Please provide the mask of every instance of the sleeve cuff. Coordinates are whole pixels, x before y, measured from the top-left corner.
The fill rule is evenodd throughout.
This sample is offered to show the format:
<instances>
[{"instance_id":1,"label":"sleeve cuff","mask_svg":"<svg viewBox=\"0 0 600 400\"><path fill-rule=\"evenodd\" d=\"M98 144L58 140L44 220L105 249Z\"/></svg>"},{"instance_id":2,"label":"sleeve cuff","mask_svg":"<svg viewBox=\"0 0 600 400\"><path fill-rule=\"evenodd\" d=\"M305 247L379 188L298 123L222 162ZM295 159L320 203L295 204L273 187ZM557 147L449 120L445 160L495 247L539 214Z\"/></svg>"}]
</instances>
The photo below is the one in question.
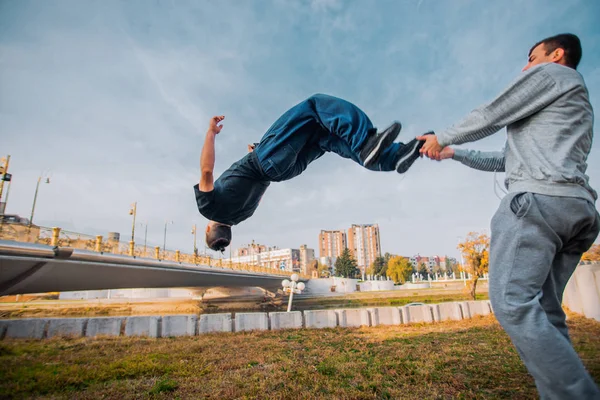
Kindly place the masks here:
<instances>
[{"instance_id":1,"label":"sleeve cuff","mask_svg":"<svg viewBox=\"0 0 600 400\"><path fill-rule=\"evenodd\" d=\"M464 149L454 149L454 155L452 158L457 161L461 162L465 160L467 158L468 154L468 150Z\"/></svg>"},{"instance_id":2,"label":"sleeve cuff","mask_svg":"<svg viewBox=\"0 0 600 400\"><path fill-rule=\"evenodd\" d=\"M452 144L449 136L451 136L445 131L437 133L436 132L437 140L440 146L445 147L453 144L453 142Z\"/></svg>"}]
</instances>

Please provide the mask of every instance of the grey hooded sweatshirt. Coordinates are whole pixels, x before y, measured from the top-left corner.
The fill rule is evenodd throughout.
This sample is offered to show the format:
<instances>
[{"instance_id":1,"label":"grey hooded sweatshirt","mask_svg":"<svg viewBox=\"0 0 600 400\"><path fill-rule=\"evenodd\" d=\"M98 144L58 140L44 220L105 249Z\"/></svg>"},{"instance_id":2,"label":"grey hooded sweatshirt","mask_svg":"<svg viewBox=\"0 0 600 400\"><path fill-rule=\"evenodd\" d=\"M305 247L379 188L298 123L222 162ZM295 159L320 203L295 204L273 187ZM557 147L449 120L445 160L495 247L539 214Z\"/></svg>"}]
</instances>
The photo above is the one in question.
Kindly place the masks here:
<instances>
[{"instance_id":1,"label":"grey hooded sweatshirt","mask_svg":"<svg viewBox=\"0 0 600 400\"><path fill-rule=\"evenodd\" d=\"M585 174L587 167L587 157L591 149L593 136L593 112L583 77L574 69L554 63L547 63L535 66L522 73L493 101L472 111L464 120L437 135L439 144L443 146L476 141L507 127L507 142L503 152L484 152L455 149L454 159L470 167L481 170L506 172L505 185L510 192L530 192L554 196L580 197L594 203L597 198L597 192L589 186L589 177Z\"/></svg>"}]
</instances>

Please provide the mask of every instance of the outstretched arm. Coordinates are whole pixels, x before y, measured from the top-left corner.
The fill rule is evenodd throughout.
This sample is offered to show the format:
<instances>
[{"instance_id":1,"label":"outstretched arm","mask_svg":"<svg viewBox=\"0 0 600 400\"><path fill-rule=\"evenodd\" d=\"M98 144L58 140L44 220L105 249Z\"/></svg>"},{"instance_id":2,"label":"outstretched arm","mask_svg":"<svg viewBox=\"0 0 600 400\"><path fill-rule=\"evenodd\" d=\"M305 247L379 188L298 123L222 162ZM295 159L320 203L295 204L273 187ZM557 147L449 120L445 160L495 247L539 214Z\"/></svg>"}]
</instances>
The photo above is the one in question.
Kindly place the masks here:
<instances>
[{"instance_id":1,"label":"outstretched arm","mask_svg":"<svg viewBox=\"0 0 600 400\"><path fill-rule=\"evenodd\" d=\"M420 137L426 142L419 152L431 158L436 158L443 147L454 144L460 144L479 140L496 132L508 125L534 114L556 100L562 93L555 81L542 65L530 69L522 74L516 79L497 97L491 102L474 110L461 121L455 125L434 135Z\"/></svg>"},{"instance_id":2,"label":"outstretched arm","mask_svg":"<svg viewBox=\"0 0 600 400\"><path fill-rule=\"evenodd\" d=\"M214 180L213 175L215 160L215 137L221 130L223 126L218 124L226 117L223 116L215 116L210 120L203 147L200 160L200 165L201 173L199 187L200 191L209 192L214 189Z\"/></svg>"}]
</instances>

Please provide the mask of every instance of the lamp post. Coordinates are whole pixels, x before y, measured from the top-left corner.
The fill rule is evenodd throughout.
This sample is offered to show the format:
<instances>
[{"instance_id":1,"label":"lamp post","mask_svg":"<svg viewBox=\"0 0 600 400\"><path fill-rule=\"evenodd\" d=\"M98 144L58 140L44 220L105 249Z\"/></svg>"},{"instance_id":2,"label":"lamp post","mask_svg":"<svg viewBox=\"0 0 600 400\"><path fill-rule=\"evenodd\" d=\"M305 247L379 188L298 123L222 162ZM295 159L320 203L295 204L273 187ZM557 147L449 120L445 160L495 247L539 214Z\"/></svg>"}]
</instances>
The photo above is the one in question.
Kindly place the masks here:
<instances>
[{"instance_id":1,"label":"lamp post","mask_svg":"<svg viewBox=\"0 0 600 400\"><path fill-rule=\"evenodd\" d=\"M35 192L34 197L31 214L28 227L29 227L29 230L32 226L33 220L39 189L40 183L42 179L42 176L38 177L38 178ZM50 178L46 177L45 181L46 185L50 183Z\"/></svg>"},{"instance_id":2,"label":"lamp post","mask_svg":"<svg viewBox=\"0 0 600 400\"><path fill-rule=\"evenodd\" d=\"M197 227L195 223L192 228L191 233L193 234L194 240L193 252L194 256L197 256L198 251L197 246Z\"/></svg>"},{"instance_id":3,"label":"lamp post","mask_svg":"<svg viewBox=\"0 0 600 400\"><path fill-rule=\"evenodd\" d=\"M135 240L134 236L135 232L135 225L137 210L137 202L134 202L131 206L130 210L129 211L129 215L131 215L133 216L132 227L132 232L131 241L134 242Z\"/></svg>"},{"instance_id":4,"label":"lamp post","mask_svg":"<svg viewBox=\"0 0 600 400\"><path fill-rule=\"evenodd\" d=\"M4 215L7 201L8 197L8 192L7 190L6 200L2 206L2 197L4 184L5 180L9 182L9 187L10 189L11 176L8 172L8 170L10 159L10 155L6 156L8 157L0 159L0 174L2 174L2 178L0 180L0 215Z\"/></svg>"},{"instance_id":5,"label":"lamp post","mask_svg":"<svg viewBox=\"0 0 600 400\"><path fill-rule=\"evenodd\" d=\"M299 278L298 274L295 273L290 276L291 281L287 279L283 280L282 283L284 293L289 293L290 296L288 304L287 313L291 311L293 296L294 293L299 294L305 289L305 284L302 282L298 282Z\"/></svg>"},{"instance_id":6,"label":"lamp post","mask_svg":"<svg viewBox=\"0 0 600 400\"><path fill-rule=\"evenodd\" d=\"M166 259L166 244L167 226L169 224L173 224L173 221L171 220L167 220L165 221L164 232L163 249L163 254Z\"/></svg>"},{"instance_id":7,"label":"lamp post","mask_svg":"<svg viewBox=\"0 0 600 400\"><path fill-rule=\"evenodd\" d=\"M135 253L135 224L137 209L137 202L134 202L131 206L130 210L129 211L129 215L133 215L132 228L132 233L131 240L129 243L129 255L134 257Z\"/></svg>"}]
</instances>

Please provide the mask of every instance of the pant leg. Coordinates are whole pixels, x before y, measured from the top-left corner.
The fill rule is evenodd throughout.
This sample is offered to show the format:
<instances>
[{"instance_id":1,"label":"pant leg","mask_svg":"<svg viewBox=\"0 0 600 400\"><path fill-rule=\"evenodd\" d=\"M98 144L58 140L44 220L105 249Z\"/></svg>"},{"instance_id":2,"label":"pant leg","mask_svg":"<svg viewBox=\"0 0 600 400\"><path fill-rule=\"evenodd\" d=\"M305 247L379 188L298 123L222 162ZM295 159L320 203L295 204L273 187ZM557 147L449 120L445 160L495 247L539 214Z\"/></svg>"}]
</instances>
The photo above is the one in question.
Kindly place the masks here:
<instances>
[{"instance_id":1,"label":"pant leg","mask_svg":"<svg viewBox=\"0 0 600 400\"><path fill-rule=\"evenodd\" d=\"M593 398L600 396L600 392L565 335L565 330L552 324L560 321L560 316L549 317L542 305L542 297L547 296L546 305L551 306L551 297L563 297L553 292L564 288L563 280L571 275L567 272L556 274L552 268L563 269L570 267L554 263L555 258L569 239L574 227L594 219L589 210L579 205L573 209L560 204L554 204L555 212L549 212L548 207L555 201L566 198L541 196L526 193L521 195L511 194L504 198L492 221L492 236L490 254L490 298L497 319L511 338L529 372L534 378L541 397L546 399ZM552 274L561 277L559 282L547 283ZM550 219L548 214L556 214ZM580 199L574 199L576 204Z\"/></svg>"},{"instance_id":2,"label":"pant leg","mask_svg":"<svg viewBox=\"0 0 600 400\"><path fill-rule=\"evenodd\" d=\"M581 254L559 252L555 257L553 261L550 273L547 278L542 287L542 296L540 302L551 324L570 342L566 320L566 316L562 307L562 300L564 291L569 279L572 275L580 260Z\"/></svg>"},{"instance_id":3,"label":"pant leg","mask_svg":"<svg viewBox=\"0 0 600 400\"><path fill-rule=\"evenodd\" d=\"M347 101L332 96L317 94L308 99L314 104L316 114L320 123L329 134L321 139L320 145L323 150L333 152L345 158L349 158L363 166L360 154L364 144L369 137L376 134L376 130L367 115L357 106ZM399 158L398 151L401 143L394 143L387 148L383 150L376 163L367 168L376 171L394 171Z\"/></svg>"},{"instance_id":4,"label":"pant leg","mask_svg":"<svg viewBox=\"0 0 600 400\"><path fill-rule=\"evenodd\" d=\"M312 102L307 99L292 107L276 120L266 132L254 150L256 154L262 169L269 179L273 181L280 181L290 179L299 174L306 168L309 163L318 158L325 152L319 148L319 139L328 134L318 121Z\"/></svg>"},{"instance_id":5,"label":"pant leg","mask_svg":"<svg viewBox=\"0 0 600 400\"><path fill-rule=\"evenodd\" d=\"M345 158L349 158L361 165L360 152L367 138L374 135L376 131L367 115L355 105L337 97L321 94L316 94L293 107L281 116L268 130L255 150L265 173L274 181L290 179L303 171L310 162L319 157L325 152L333 152ZM394 170L398 158L397 153L398 144L394 144L383 152L378 164L369 168L373 170L386 171Z\"/></svg>"}]
</instances>

